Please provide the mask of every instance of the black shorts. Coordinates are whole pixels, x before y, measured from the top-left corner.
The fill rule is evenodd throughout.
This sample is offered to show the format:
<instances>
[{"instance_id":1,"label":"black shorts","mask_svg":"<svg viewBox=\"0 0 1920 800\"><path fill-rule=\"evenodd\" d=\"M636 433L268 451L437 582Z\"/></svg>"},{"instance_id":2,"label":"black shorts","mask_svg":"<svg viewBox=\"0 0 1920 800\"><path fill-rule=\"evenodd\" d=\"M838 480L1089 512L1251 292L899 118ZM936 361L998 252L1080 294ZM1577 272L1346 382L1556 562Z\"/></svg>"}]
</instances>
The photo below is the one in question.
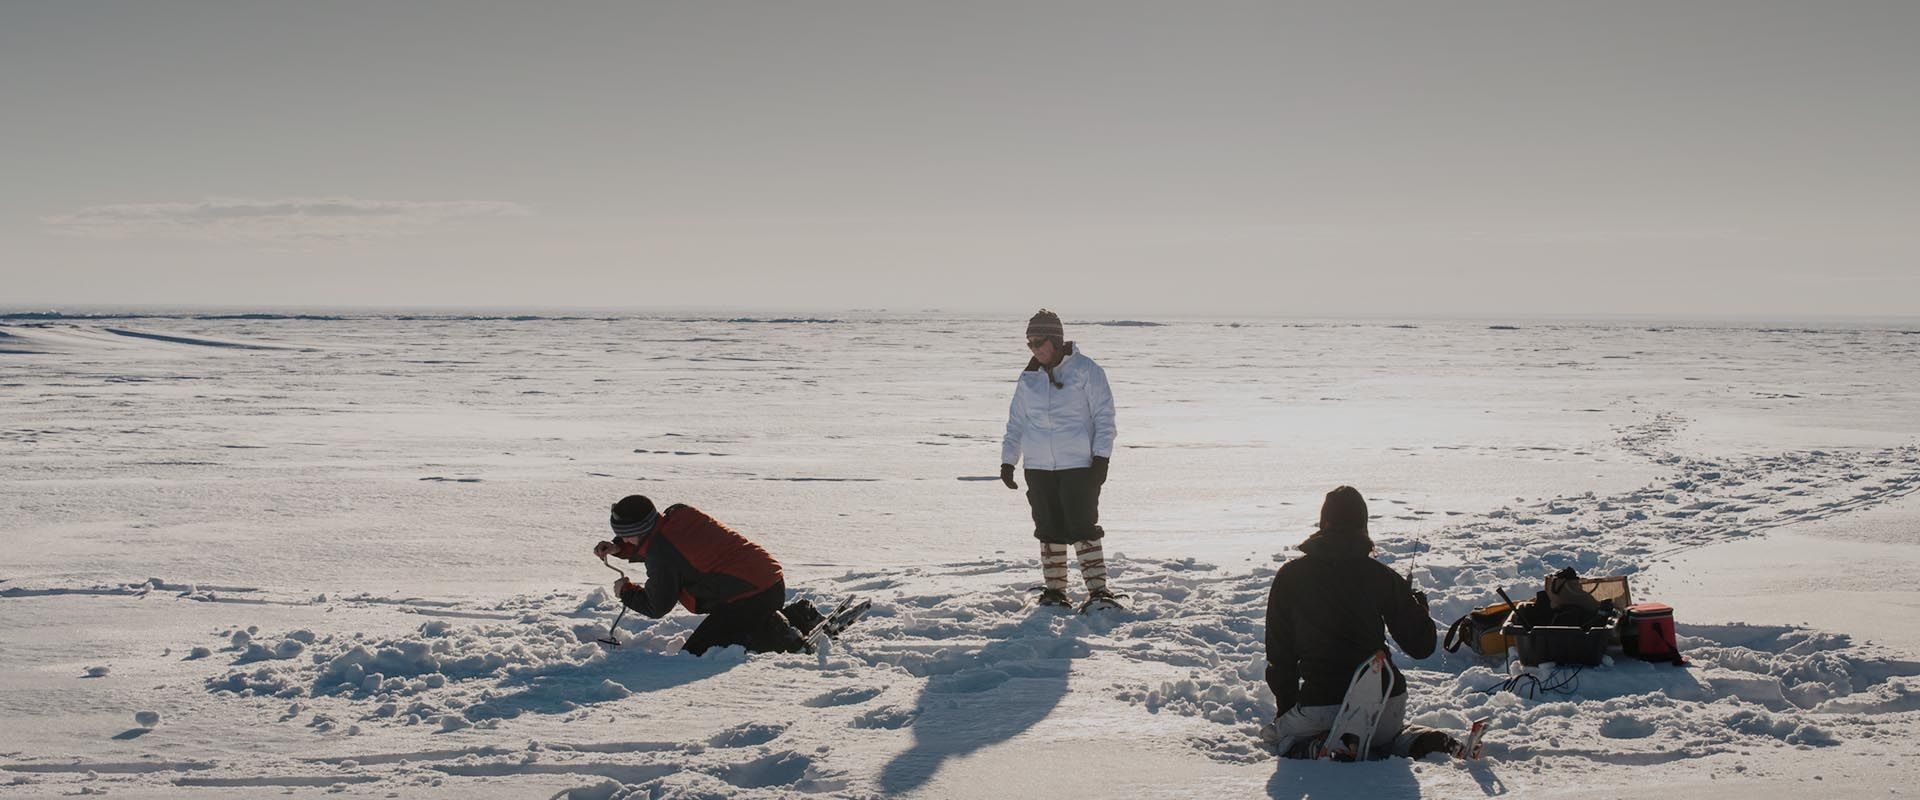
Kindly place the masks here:
<instances>
[{"instance_id":1,"label":"black shorts","mask_svg":"<svg viewBox=\"0 0 1920 800\"><path fill-rule=\"evenodd\" d=\"M1034 535L1039 541L1055 544L1069 544L1080 541L1101 539L1105 533L1099 525L1098 504L1102 486L1091 467L1061 470L1025 470L1027 493L1035 526Z\"/></svg>"}]
</instances>

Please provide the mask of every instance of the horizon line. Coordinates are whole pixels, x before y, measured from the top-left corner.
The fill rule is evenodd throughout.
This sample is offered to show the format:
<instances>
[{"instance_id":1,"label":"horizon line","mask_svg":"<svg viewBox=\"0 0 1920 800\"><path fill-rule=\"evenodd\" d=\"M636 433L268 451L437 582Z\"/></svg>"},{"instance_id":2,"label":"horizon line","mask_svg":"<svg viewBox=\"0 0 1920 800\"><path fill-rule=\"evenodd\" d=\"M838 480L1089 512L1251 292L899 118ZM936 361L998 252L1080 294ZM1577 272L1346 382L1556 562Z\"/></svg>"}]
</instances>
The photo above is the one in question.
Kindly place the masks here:
<instances>
[{"instance_id":1,"label":"horizon line","mask_svg":"<svg viewBox=\"0 0 1920 800\"><path fill-rule=\"evenodd\" d=\"M78 315L141 312L159 315L268 313L313 314L324 312L371 316L406 314L517 316L669 316L702 315L818 317L822 315L911 316L937 315L985 319L1017 319L1032 313L1027 310L1009 311L974 308L784 307L745 305L622 306L541 304L381 304L101 303L11 303L0 303L0 316L19 316L33 314ZM1704 324L1830 323L1920 325L1920 315L1907 315L1783 312L1671 314L1643 312L1500 312L1476 311L1404 313L1376 312L1328 313L1271 312L1263 313L1123 310L1100 309L1088 314L1064 315L1081 324L1120 322L1253 320L1298 322L1405 321L1454 322L1552 322Z\"/></svg>"}]
</instances>

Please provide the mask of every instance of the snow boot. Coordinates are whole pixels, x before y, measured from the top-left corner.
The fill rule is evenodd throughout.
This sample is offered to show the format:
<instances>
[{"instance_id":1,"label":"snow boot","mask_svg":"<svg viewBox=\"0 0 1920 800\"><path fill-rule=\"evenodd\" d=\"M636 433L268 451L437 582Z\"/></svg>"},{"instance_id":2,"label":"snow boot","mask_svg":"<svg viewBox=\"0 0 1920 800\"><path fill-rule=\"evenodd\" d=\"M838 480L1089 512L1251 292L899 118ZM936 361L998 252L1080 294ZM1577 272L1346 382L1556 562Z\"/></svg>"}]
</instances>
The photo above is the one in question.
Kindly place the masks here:
<instances>
[{"instance_id":1,"label":"snow boot","mask_svg":"<svg viewBox=\"0 0 1920 800\"><path fill-rule=\"evenodd\" d=\"M1413 738L1409 746L1408 757L1416 760L1433 753L1446 753L1451 754L1461 749L1462 744L1444 731L1432 730L1420 734Z\"/></svg>"},{"instance_id":2,"label":"snow boot","mask_svg":"<svg viewBox=\"0 0 1920 800\"><path fill-rule=\"evenodd\" d=\"M1063 590L1048 588L1042 591L1037 600L1038 606L1073 607L1072 603Z\"/></svg>"},{"instance_id":3,"label":"snow boot","mask_svg":"<svg viewBox=\"0 0 1920 800\"><path fill-rule=\"evenodd\" d=\"M1126 595L1120 595L1104 588L1089 591L1089 597L1079 608L1079 612L1083 614L1093 611L1114 608L1125 608L1118 600Z\"/></svg>"},{"instance_id":4,"label":"snow boot","mask_svg":"<svg viewBox=\"0 0 1920 800\"><path fill-rule=\"evenodd\" d=\"M804 635L809 634L826 618L809 600L801 599L789 604L783 609L782 614L790 624Z\"/></svg>"},{"instance_id":5,"label":"snow boot","mask_svg":"<svg viewBox=\"0 0 1920 800\"><path fill-rule=\"evenodd\" d=\"M1285 751L1281 753L1281 757L1290 759L1311 760L1315 758L1317 753L1324 749L1325 733L1315 736L1297 740Z\"/></svg>"}]
</instances>

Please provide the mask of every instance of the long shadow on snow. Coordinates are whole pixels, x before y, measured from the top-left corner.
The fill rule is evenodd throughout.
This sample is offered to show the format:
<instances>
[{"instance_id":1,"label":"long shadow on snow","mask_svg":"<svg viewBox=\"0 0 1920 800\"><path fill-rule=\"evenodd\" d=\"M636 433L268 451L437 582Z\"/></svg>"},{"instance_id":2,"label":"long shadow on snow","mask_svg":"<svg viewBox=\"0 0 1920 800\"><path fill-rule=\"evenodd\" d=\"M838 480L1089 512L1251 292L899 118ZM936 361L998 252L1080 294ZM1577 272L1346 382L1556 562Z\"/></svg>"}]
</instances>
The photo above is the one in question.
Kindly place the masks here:
<instances>
[{"instance_id":1,"label":"long shadow on snow","mask_svg":"<svg viewBox=\"0 0 1920 800\"><path fill-rule=\"evenodd\" d=\"M608 659L580 664L560 664L514 675L501 682L501 687L525 686L512 693L471 705L462 713L470 721L516 717L524 713L550 714L565 713L590 704L619 700L631 694L658 691L713 677L744 662L717 651L710 657L698 657L683 653L615 652Z\"/></svg>"},{"instance_id":2,"label":"long shadow on snow","mask_svg":"<svg viewBox=\"0 0 1920 800\"><path fill-rule=\"evenodd\" d=\"M883 793L893 796L920 788L939 770L944 761L1011 738L1049 716L1067 692L1072 659L1088 655L1087 646L1077 638L1079 627L1071 623L1057 636L1047 625L1057 612L1041 609L1022 624L1023 636L992 643L974 653L962 653L925 667L928 681L916 703L918 714L912 724L914 744L883 767L878 783Z\"/></svg>"}]
</instances>

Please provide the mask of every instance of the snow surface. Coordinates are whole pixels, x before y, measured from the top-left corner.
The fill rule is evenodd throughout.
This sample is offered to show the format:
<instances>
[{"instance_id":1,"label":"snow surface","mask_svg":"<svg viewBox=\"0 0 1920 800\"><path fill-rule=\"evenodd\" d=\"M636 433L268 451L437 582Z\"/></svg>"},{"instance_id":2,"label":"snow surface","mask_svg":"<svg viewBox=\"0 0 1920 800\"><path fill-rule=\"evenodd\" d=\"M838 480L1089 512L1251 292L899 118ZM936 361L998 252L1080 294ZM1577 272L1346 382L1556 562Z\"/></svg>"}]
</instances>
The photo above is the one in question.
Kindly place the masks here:
<instances>
[{"instance_id":1,"label":"snow surface","mask_svg":"<svg viewBox=\"0 0 1920 800\"><path fill-rule=\"evenodd\" d=\"M809 797L927 796L1316 797L1641 796L1651 784L1686 797L1885 796L1911 791L1920 714L1920 597L1907 577L1920 559L1920 335L1908 330L1686 326L1131 320L1069 328L1114 380L1122 438L1103 507L1114 582L1132 608L1083 618L1025 604L1039 571L1023 498L993 480L1010 384L1024 362L1018 321L875 313L812 319L181 313L0 318L0 796ZM1618 658L1602 668L1532 671L1566 693L1485 691L1511 677L1503 662L1450 653L1410 662L1410 720L1462 730L1470 717L1492 717L1485 762L1279 762L1255 735L1275 710L1262 682L1262 608L1273 569L1312 526L1321 493L1343 482L1368 495L1381 557L1427 589L1439 624L1562 566L1632 577L1636 598L1674 604L1688 669ZM614 616L610 573L590 556L611 500L635 491L700 507L758 539L786 563L790 587L822 604L858 592L875 608L824 657L677 654L693 618L625 619L616 651L593 644Z\"/></svg>"}]
</instances>

